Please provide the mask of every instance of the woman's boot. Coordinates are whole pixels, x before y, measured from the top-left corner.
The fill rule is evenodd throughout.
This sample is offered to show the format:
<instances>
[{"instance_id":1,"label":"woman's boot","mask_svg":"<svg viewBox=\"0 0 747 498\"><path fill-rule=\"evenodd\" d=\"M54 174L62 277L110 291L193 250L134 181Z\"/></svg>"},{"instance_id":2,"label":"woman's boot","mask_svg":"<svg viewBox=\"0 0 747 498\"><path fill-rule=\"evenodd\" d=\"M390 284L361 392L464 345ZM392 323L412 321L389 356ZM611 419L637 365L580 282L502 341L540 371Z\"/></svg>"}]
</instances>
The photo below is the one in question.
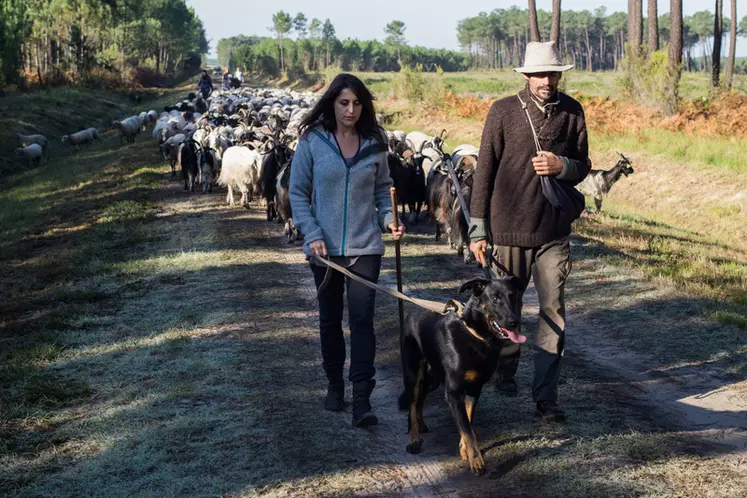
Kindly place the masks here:
<instances>
[{"instance_id":1,"label":"woman's boot","mask_svg":"<svg viewBox=\"0 0 747 498\"><path fill-rule=\"evenodd\" d=\"M328 410L337 412L343 410L344 400L344 383L341 377L339 380L331 381L329 382L326 395L324 399L324 408Z\"/></svg>"},{"instance_id":2,"label":"woman's boot","mask_svg":"<svg viewBox=\"0 0 747 498\"><path fill-rule=\"evenodd\" d=\"M375 384L375 379L367 381L359 381L353 383L353 408L352 425L355 427L365 427L375 425L379 422L376 415L372 413L370 402L370 396Z\"/></svg>"}]
</instances>

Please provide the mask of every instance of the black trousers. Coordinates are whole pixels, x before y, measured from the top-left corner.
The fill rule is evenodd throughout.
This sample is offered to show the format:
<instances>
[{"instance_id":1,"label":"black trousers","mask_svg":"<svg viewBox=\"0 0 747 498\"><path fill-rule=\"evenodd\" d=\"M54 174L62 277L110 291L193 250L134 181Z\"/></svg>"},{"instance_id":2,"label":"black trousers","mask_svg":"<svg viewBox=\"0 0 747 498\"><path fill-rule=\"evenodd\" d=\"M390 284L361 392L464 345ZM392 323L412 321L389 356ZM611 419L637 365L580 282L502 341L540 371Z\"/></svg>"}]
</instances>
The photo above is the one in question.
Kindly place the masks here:
<instances>
[{"instance_id":1,"label":"black trousers","mask_svg":"<svg viewBox=\"0 0 747 498\"><path fill-rule=\"evenodd\" d=\"M333 383L339 383L343 378L343 370L346 357L346 348L342 326L344 304L343 295L346 289L347 297L350 334L351 338L350 353L351 362L349 372L349 381L354 382L371 380L375 373L374 363L376 343L373 324L375 301L375 291L346 277L337 271L330 269L331 277L319 297L320 334L323 365L328 380ZM381 255L358 256L355 264L347 268L353 273L374 282L378 281L381 264ZM327 267L312 265L311 266L317 289L323 282Z\"/></svg>"}]
</instances>

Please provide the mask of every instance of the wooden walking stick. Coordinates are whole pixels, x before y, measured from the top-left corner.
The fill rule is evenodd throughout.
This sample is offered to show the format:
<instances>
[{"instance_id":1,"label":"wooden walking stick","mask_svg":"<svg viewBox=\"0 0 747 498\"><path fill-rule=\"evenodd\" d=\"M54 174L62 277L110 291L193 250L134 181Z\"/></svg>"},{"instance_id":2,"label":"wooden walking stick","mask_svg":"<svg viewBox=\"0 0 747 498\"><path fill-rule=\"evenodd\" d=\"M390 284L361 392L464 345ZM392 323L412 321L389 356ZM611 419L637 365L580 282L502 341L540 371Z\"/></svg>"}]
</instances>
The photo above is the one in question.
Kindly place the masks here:
<instances>
[{"instance_id":1,"label":"wooden walking stick","mask_svg":"<svg viewBox=\"0 0 747 498\"><path fill-rule=\"evenodd\" d=\"M397 286L397 291L402 292L401 254L400 249L400 241L399 239L395 241L396 270ZM398 206L397 201L396 188L392 187L391 186L390 191L392 206L392 210L394 218L393 222L395 229L399 228ZM400 337L402 337L404 332L404 314L403 301L398 298L399 321L400 329Z\"/></svg>"}]
</instances>

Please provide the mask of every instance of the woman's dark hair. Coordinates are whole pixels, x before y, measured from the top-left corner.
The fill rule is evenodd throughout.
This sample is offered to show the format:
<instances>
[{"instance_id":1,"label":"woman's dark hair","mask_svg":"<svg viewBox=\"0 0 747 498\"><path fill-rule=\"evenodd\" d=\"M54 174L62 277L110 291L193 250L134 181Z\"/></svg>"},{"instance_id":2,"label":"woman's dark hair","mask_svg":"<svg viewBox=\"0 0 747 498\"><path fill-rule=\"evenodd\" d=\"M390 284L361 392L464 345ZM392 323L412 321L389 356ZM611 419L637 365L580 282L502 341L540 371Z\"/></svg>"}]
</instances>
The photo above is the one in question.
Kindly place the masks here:
<instances>
[{"instance_id":1,"label":"woman's dark hair","mask_svg":"<svg viewBox=\"0 0 747 498\"><path fill-rule=\"evenodd\" d=\"M323 126L326 130L333 131L337 128L334 107L335 100L344 89L350 89L356 96L362 107L361 115L355 126L357 134L365 139L373 138L381 143L385 143L382 129L377 124L373 102L374 97L362 81L354 75L347 73L340 73L334 79L321 98L303 120L299 128L301 136L311 129L319 125Z\"/></svg>"}]
</instances>

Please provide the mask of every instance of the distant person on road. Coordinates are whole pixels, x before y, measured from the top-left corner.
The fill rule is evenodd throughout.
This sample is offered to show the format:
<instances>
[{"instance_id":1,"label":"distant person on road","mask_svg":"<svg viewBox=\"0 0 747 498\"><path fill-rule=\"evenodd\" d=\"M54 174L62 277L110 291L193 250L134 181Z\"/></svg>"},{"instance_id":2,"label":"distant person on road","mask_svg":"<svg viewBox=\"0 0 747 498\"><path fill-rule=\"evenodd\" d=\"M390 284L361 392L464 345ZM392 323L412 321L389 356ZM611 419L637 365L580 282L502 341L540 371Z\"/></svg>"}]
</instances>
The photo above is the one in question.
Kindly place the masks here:
<instances>
[{"instance_id":1,"label":"distant person on road","mask_svg":"<svg viewBox=\"0 0 747 498\"><path fill-rule=\"evenodd\" d=\"M229 90L231 89L231 84L229 71L225 70L223 74L223 79L224 89Z\"/></svg>"},{"instance_id":2,"label":"distant person on road","mask_svg":"<svg viewBox=\"0 0 747 498\"><path fill-rule=\"evenodd\" d=\"M234 76L242 85L244 81L242 72L241 70L237 68L235 72Z\"/></svg>"},{"instance_id":3,"label":"distant person on road","mask_svg":"<svg viewBox=\"0 0 747 498\"><path fill-rule=\"evenodd\" d=\"M375 425L378 421L371 408L370 396L374 386L376 340L373 325L376 292L317 261L315 257L329 259L345 267L355 274L374 282L378 280L384 248L382 232L389 229L396 240L404 234L404 226L394 229L390 190L392 185L387 160L387 139L385 133L377 124L372 95L359 78L343 72L337 76L300 126L301 137L292 162L289 192L294 222L305 236L304 251L309 259L318 294L322 360L328 383L324 407L330 411L343 410L344 390L343 370L346 357L346 348L342 325L344 304L343 295L346 289L350 332L350 359L349 380L353 386L352 425L356 427Z\"/></svg>"},{"instance_id":4,"label":"distant person on road","mask_svg":"<svg viewBox=\"0 0 747 498\"><path fill-rule=\"evenodd\" d=\"M486 251L488 239L492 240L493 257L520 279L525 289L533 277L539 301L539 327L534 337L534 374L532 393L537 415L546 421L563 421L566 415L557 402L557 388L564 345L565 324L564 285L571 269L570 241L571 224L580 214L584 207L572 187L582 181L589 171L587 133L583 108L579 102L557 90L563 71L571 69L574 65L563 65L553 42L529 42L523 66L514 70L524 75L526 86L518 94L494 102L489 111L482 136L471 201L470 250L484 266L488 266ZM515 396L518 391L515 375L519 363L520 344L504 348L499 362L496 389L505 396Z\"/></svg>"},{"instance_id":5,"label":"distant person on road","mask_svg":"<svg viewBox=\"0 0 747 498\"><path fill-rule=\"evenodd\" d=\"M198 91L202 96L203 98L207 99L212 92L213 88L212 80L207 71L208 70L203 69L197 85L198 87Z\"/></svg>"}]
</instances>

